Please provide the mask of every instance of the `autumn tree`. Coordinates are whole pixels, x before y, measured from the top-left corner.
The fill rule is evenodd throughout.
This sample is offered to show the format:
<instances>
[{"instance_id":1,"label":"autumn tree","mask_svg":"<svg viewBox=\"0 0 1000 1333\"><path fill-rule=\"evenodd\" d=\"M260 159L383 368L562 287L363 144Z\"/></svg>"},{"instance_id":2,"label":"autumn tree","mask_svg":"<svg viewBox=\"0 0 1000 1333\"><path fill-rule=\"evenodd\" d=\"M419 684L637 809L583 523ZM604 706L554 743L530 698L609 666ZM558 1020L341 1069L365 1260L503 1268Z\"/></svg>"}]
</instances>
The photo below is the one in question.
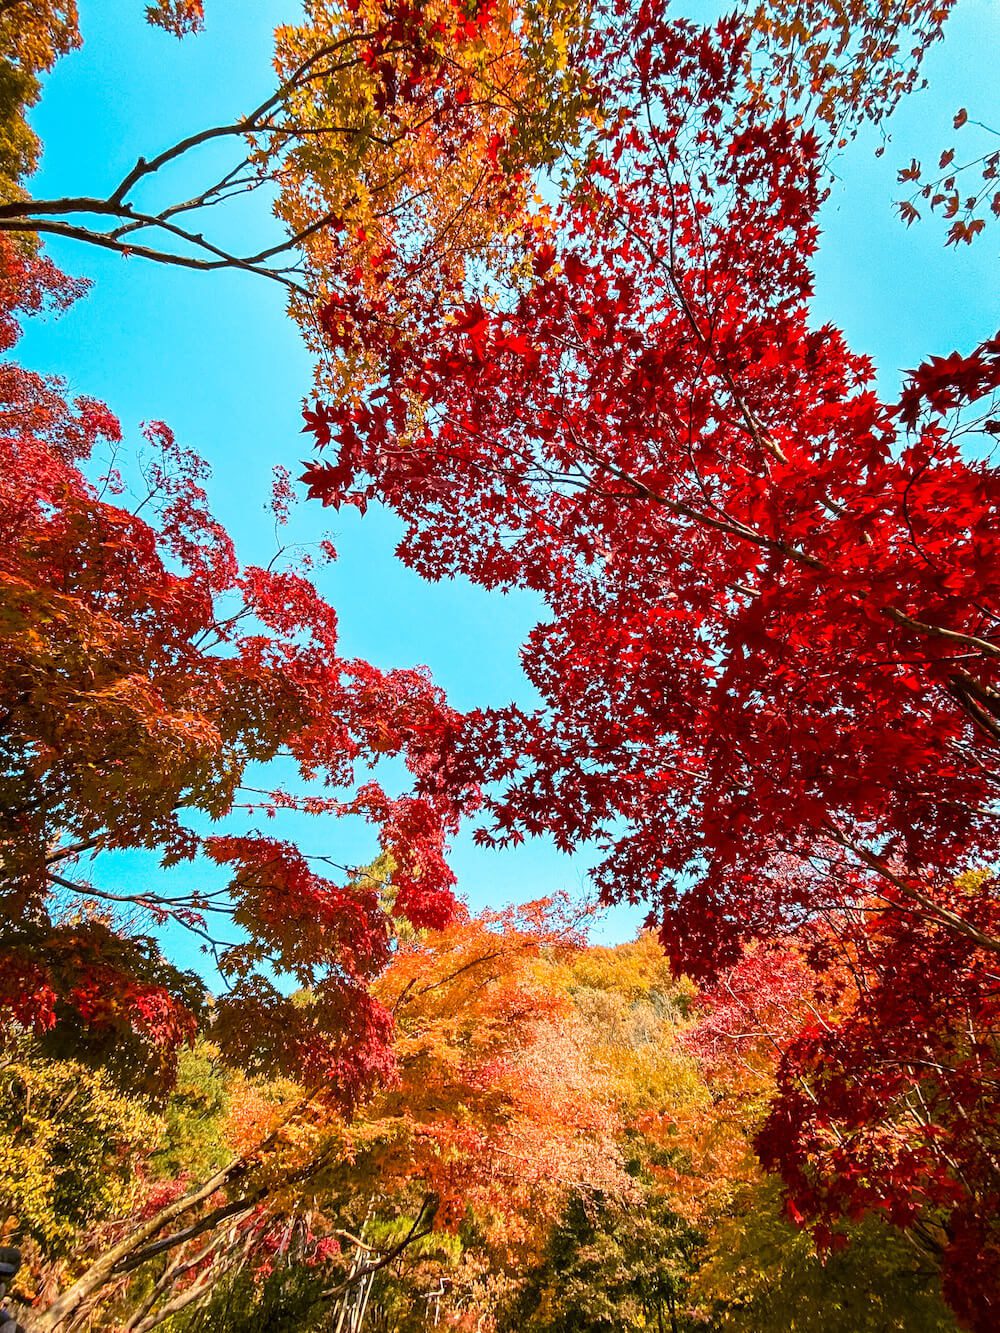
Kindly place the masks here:
<instances>
[{"instance_id":1,"label":"autumn tree","mask_svg":"<svg viewBox=\"0 0 1000 1333\"><path fill-rule=\"evenodd\" d=\"M743 1120L763 1164L777 1176L762 1184L747 1176L747 1188L720 1237L708 1289L719 1293L734 1278L733 1261L744 1265L750 1308L777 1297L778 1286L760 1283L759 1274L784 1272L803 1301L812 1283L808 1242L794 1241L775 1216L767 1226L748 1222L780 1178L786 1190L785 1217L810 1232L822 1256L845 1255L849 1272L873 1246L883 1256L909 1253L913 1262L878 1284L890 1308L877 1317L878 1300L868 1301L868 1314L907 1328L939 1319L937 1282L967 1327L988 1329L997 1297L991 1257L997 1243L993 1200L997 1131L992 1112L997 1066L995 1007L988 956L961 938L904 910L873 910L870 906L811 924L794 946L759 945L702 991L699 1020L685 1038L715 1086L716 1116L729 1104ZM953 902L974 891L983 877L971 876L953 889ZM766 1235L773 1259L756 1267L751 1254ZM887 1224L907 1234L907 1249L885 1234Z\"/></svg>"},{"instance_id":2,"label":"autumn tree","mask_svg":"<svg viewBox=\"0 0 1000 1333\"><path fill-rule=\"evenodd\" d=\"M824 1023L804 1022L784 1045L777 1068L777 1096L757 1139L762 1162L785 1180L792 1216L810 1223L828 1244L837 1242L845 1221L867 1214L904 1228L927 1267L941 1267L947 1299L967 1327L984 1332L995 1324L1000 1296L1000 1229L997 1224L1000 1142L996 1090L1000 1068L1000 1029L995 966L990 954L941 925L898 909L844 922L816 947L839 974L837 1013ZM982 891L985 876L972 874L958 881L950 898L957 912ZM973 911L996 901L987 893Z\"/></svg>"},{"instance_id":3,"label":"autumn tree","mask_svg":"<svg viewBox=\"0 0 1000 1333\"><path fill-rule=\"evenodd\" d=\"M0 1067L3 1091L0 1130L0 1191L3 1201L3 1232L7 1241L14 1239L56 1265L74 1250L82 1233L92 1226L128 1213L139 1194L134 1165L160 1130L159 1118L138 1098L123 1092L104 1069L93 1069L77 1060L47 1058L33 1039L21 1034L4 1045Z\"/></svg>"},{"instance_id":4,"label":"autumn tree","mask_svg":"<svg viewBox=\"0 0 1000 1333\"><path fill-rule=\"evenodd\" d=\"M0 1182L6 1210L1 1224L5 1241L15 1241L23 1256L16 1291L37 1312L56 1298L88 1252L114 1230L178 1192L178 1183L213 1175L233 1154L229 1131L230 1100L247 1096L239 1075L219 1062L218 1052L204 1041L180 1053L178 1074L168 1098L152 1099L144 1091L124 1090L108 1068L48 1054L39 1040L16 1031L6 1033L0 1057L4 1091L4 1114L0 1130Z\"/></svg>"},{"instance_id":5,"label":"autumn tree","mask_svg":"<svg viewBox=\"0 0 1000 1333\"><path fill-rule=\"evenodd\" d=\"M452 291L478 253L503 242L511 215L522 216L532 169L559 154L573 138L586 97L568 52L581 38L586 10L561 0L497 6L390 3L309 3L302 23L278 28L275 55L277 82L253 109L149 151L117 182L86 195L32 198L25 187L38 152L22 113L37 97L36 75L81 41L74 3L35 6L16 0L0 11L0 55L7 55L9 120L6 148L0 139L0 170L7 169L14 187L0 203L0 230L16 237L55 236L199 272L234 268L278 281L288 290L307 330L315 328L315 300L333 295L327 272L331 262L356 272L360 282L391 270L395 251L422 256L428 284L443 283ZM231 218L251 194L281 191L273 239L254 250L233 249L215 223L217 210ZM147 7L147 20L179 36L200 30L204 18L200 0L161 0ZM182 197L154 204L144 202L178 166L190 169L196 182ZM220 175L204 173L197 154L206 144L232 151Z\"/></svg>"},{"instance_id":6,"label":"autumn tree","mask_svg":"<svg viewBox=\"0 0 1000 1333\"><path fill-rule=\"evenodd\" d=\"M755 107L817 124L831 152L841 148L865 121L881 125L919 84L922 61L931 45L940 39L955 0L849 0L844 4L830 4L823 0L766 0L747 6L749 39L744 59L750 96Z\"/></svg>"},{"instance_id":7,"label":"autumn tree","mask_svg":"<svg viewBox=\"0 0 1000 1333\"><path fill-rule=\"evenodd\" d=\"M2 370L0 513L6 538L0 562L0 637L3 645L0 845L4 960L0 990L7 1015L40 1033L129 1037L153 1059L166 1059L193 1031L204 983L169 966L149 936L119 930L118 915L138 912L154 925L173 921L206 942L227 986L211 1012L215 1038L236 1060L280 1063L350 1094L387 1065L388 1014L368 996L367 984L388 958L392 919L442 926L454 908L453 879L442 855L461 806L435 778L433 752L450 716L439 694L421 671L384 672L338 655L335 615L302 572L277 558L269 568L240 567L229 539L206 508L204 465L160 424L148 425L139 492L128 509L114 468L92 483L81 470L93 450L120 445L120 427L105 407L86 399L68 404L60 386L7 363ZM309 859L278 833L247 832L247 806L261 817L287 809L319 815L356 815L373 824L393 866L391 888L330 868L330 859ZM193 865L187 887L165 890L88 878L87 863L104 852L146 848L172 865L204 856L229 872L229 883L210 889ZM374 778L355 782L355 772L394 754L406 760L414 786L395 798ZM267 789L264 764L283 754L293 760L301 785ZM310 988L311 1004L296 1006L270 978L272 967ZM288 497L281 479L275 499L280 528Z\"/></svg>"},{"instance_id":8,"label":"autumn tree","mask_svg":"<svg viewBox=\"0 0 1000 1333\"><path fill-rule=\"evenodd\" d=\"M379 1093L353 1125L356 1147L348 1178L355 1183L372 1171L369 1199L375 1199L373 1222L389 1207L416 1218L422 1201L432 1198L435 1227L458 1238L456 1250L436 1265L421 1262L415 1301L447 1279L439 1304L443 1318L488 1299L492 1277L521 1270L534 1253L543 1221L555 1219L570 1196L624 1198L631 1192L615 1136L616 1116L604 1085L590 1076L584 1032L565 993L565 963L583 944L578 922L566 906L543 902L504 912L487 912L402 946L375 991L394 1017L400 1083ZM393 1293L381 1279L374 1289L372 1313Z\"/></svg>"},{"instance_id":9,"label":"autumn tree","mask_svg":"<svg viewBox=\"0 0 1000 1333\"><path fill-rule=\"evenodd\" d=\"M708 1240L692 1283L693 1297L723 1329L785 1328L789 1321L814 1329L953 1329L957 1326L942 1294L941 1253L927 1239L935 1218L911 1213L905 1226L886 1209L845 1208L836 1218L809 1207L773 1169L798 1161L801 1144L781 1146L783 1109L790 1096L814 1104L820 1116L825 1076L833 1086L841 1076L832 1059L822 1074L795 1057L801 1044L823 1032L831 1055L851 1018L853 1003L871 978L857 968L847 920L814 925L797 941L760 943L701 990L694 1007L695 1020L681 1035L682 1044L695 1058L711 1092L712 1108L702 1127L703 1143L743 1143L743 1154L715 1150L699 1160L722 1162L722 1177L711 1194ZM881 1043L871 1050L872 1070L893 1068L892 1056ZM871 1172L875 1191L895 1189L883 1164ZM904 1157L915 1145L905 1128L897 1143ZM850 1153L847 1136L835 1129L839 1152ZM873 1081L861 1096L881 1096ZM767 1170L763 1172L750 1147L755 1144ZM871 1115L871 1102L860 1116Z\"/></svg>"},{"instance_id":10,"label":"autumn tree","mask_svg":"<svg viewBox=\"0 0 1000 1333\"><path fill-rule=\"evenodd\" d=\"M452 761L495 780L493 841L550 830L565 847L596 837L609 851L596 876L607 898L638 892L660 902L666 940L680 963L719 963L745 934L768 930L803 903L873 885L948 916L932 895L954 863L994 851L990 774L973 759L996 745L992 705L997 649L990 636L992 471L962 458L952 414L968 401L983 415L1000 372L995 341L920 368L895 408L869 390L870 364L851 354L834 328L810 329L806 306L822 185L817 131L746 107L739 76L745 43L734 23L705 31L639 10L599 43L609 130L592 147L587 185L569 194L551 228L530 228L521 239L530 276L499 303L469 299L401 343L385 331L383 372L364 405L330 404L316 433L338 453L307 473L315 494L333 503L385 500L405 521L401 557L430 578L461 572L488 586L530 585L545 599L551 618L531 635L523 661L547 708L532 716L513 709L471 715ZM336 307L327 316L332 343L345 354L384 335L377 318L345 325ZM844 671L831 671L826 649L837 634ZM973 921L949 920L956 930L982 934Z\"/></svg>"},{"instance_id":11,"label":"autumn tree","mask_svg":"<svg viewBox=\"0 0 1000 1333\"><path fill-rule=\"evenodd\" d=\"M745 941L788 930L813 913L865 904L926 925L927 947L970 949L970 974L992 971L999 951L990 878L956 898L954 876L997 860L996 765L998 739L997 470L964 443L994 420L1000 343L987 329L977 346L927 360L909 374L895 403L873 391L874 368L832 326L815 327L808 308L834 118L804 102L746 94L754 37L734 18L704 28L643 5L616 4L593 30L590 88L604 116L588 141L584 179L538 213L520 237L520 279L510 265L403 337L368 303L347 320L335 302L324 315L334 355L381 357L360 402L330 401L307 419L324 451L306 474L313 493L330 504L385 502L403 519L402 560L430 579L462 574L488 587L529 587L545 601L546 617L530 635L522 659L543 706L473 712L456 735L446 771L491 781L483 840L502 846L544 832L568 849L595 840L606 853L595 875L604 899L648 899L674 964L704 974L736 960Z\"/></svg>"}]
</instances>

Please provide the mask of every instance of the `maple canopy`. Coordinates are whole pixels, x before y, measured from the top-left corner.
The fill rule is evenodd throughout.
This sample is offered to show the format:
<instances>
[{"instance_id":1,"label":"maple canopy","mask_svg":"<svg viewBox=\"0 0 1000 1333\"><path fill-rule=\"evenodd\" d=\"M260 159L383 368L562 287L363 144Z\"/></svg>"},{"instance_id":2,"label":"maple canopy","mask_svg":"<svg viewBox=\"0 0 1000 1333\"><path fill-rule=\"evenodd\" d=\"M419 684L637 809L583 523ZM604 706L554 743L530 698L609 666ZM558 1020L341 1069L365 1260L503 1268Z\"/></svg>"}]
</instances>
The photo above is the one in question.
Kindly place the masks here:
<instances>
[{"instance_id":1,"label":"maple canopy","mask_svg":"<svg viewBox=\"0 0 1000 1333\"><path fill-rule=\"evenodd\" d=\"M753 38L735 18L706 29L643 4L616 3L594 27L587 52L588 88L602 115L587 139L583 170L553 204L538 204L511 243L518 255L455 300L428 290L420 323L401 326L356 288L330 303L324 315L332 356L378 366L354 397L319 403L305 418L323 452L305 473L313 495L334 505L386 502L405 522L400 558L429 579L463 574L488 587L528 586L544 599L547 614L524 645L523 665L545 706L472 712L453 739L448 772L489 780L492 822L479 836L500 845L546 831L565 849L596 840L606 851L596 876L604 897L651 900L676 963L704 971L734 958L741 940L792 921L805 909L876 892L913 901L994 952L1000 942L978 923L974 896L959 914L934 897L960 870L996 860L995 759L1000 738L997 471L961 448L987 417L1000 377L1000 338L927 362L912 372L896 404L873 391L874 367L831 326L813 327L808 308L830 137L825 115L792 114L746 90Z\"/></svg>"},{"instance_id":2,"label":"maple canopy","mask_svg":"<svg viewBox=\"0 0 1000 1333\"><path fill-rule=\"evenodd\" d=\"M388 1017L366 988L389 956L392 917L420 926L444 925L454 908L453 877L442 856L461 806L437 780L437 752L452 715L423 671L384 672L338 655L335 613L279 549L269 568L240 567L231 542L205 505L205 465L158 422L147 426L130 508L114 461L121 429L105 407L84 397L67 403L62 386L7 362L0 370L0 521L5 535L0 561L0 700L5 722L0 750L3 953L0 998L13 1017L41 1032L63 1025L135 1038L149 1055L168 1057L192 1031L204 984L166 964L150 937L133 933L115 916L182 925L206 942L228 987L211 1011L216 1038L236 1059L275 1063L331 1083L345 1097L387 1066ZM248 831L248 821L285 811L359 817L375 826L389 869L386 884L336 870L336 848L307 856L279 834ZM192 865L187 888L148 890L127 870L90 882L80 858L147 848L168 864L191 862L200 853L231 871L228 887L208 889ZM395 797L363 769L399 755L409 771L412 788ZM56 279L32 265L22 300L40 301ZM295 1004L272 980L272 968L310 989L310 1004ZM292 790L262 767L284 755L299 777ZM288 480L279 474L273 503L279 530L287 515ZM16 257L6 249L10 282L21 279Z\"/></svg>"}]
</instances>

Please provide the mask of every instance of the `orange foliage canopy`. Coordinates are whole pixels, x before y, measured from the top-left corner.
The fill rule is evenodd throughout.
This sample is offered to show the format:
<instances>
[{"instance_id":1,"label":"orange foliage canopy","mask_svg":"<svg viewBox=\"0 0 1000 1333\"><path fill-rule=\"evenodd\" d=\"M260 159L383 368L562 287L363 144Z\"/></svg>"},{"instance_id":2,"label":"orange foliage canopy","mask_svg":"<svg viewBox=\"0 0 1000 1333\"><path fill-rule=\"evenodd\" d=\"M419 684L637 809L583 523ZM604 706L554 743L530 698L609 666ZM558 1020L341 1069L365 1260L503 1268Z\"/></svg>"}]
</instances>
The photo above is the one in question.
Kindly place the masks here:
<instances>
[{"instance_id":1,"label":"orange foliage canopy","mask_svg":"<svg viewBox=\"0 0 1000 1333\"><path fill-rule=\"evenodd\" d=\"M371 1105L358 1132L380 1143L379 1180L417 1181L438 1199L438 1221L454 1227L473 1209L482 1218L501 1217L504 1244L516 1245L574 1189L628 1192L615 1137L618 1123L609 1094L593 1077L587 1058L587 1035L566 991L566 963L581 945L578 922L561 907L546 901L459 920L401 948L374 990L395 1020L399 1082Z\"/></svg>"}]
</instances>

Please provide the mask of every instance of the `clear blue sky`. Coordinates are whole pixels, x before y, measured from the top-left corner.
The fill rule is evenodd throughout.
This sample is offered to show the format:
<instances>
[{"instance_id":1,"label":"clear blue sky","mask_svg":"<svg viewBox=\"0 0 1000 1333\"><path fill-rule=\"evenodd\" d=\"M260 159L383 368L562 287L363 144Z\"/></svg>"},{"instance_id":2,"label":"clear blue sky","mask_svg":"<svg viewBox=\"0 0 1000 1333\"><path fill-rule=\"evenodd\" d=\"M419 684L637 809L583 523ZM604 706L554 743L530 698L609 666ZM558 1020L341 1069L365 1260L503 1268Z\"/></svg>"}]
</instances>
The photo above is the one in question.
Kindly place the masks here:
<instances>
[{"instance_id":1,"label":"clear blue sky","mask_svg":"<svg viewBox=\"0 0 1000 1333\"><path fill-rule=\"evenodd\" d=\"M94 279L90 295L61 319L32 324L17 353L27 366L65 376L72 390L100 397L117 413L131 438L142 419L161 418L214 465L211 500L246 561L269 559L274 543L262 511L275 462L294 466L305 455L298 412L310 385L310 365L277 285L244 274L189 274L64 243L50 247L64 269ZM817 320L839 323L855 347L874 355L888 393L900 372L930 354L970 347L1000 323L996 257L1000 223L971 249L943 250L943 226L933 220L905 230L892 215L896 170L913 156L929 159L952 142L951 117L961 104L975 117L998 122L994 55L1000 48L1000 8L990 0L961 0L946 37L925 62L930 88L910 98L890 124L892 139L880 160L872 154L878 136L866 135L844 155L826 212L814 307ZM271 33L276 23L293 20L298 9L286 0L207 0L207 33L179 42L143 23L141 0L80 0L84 48L59 64L32 119L45 144L42 168L33 185L35 194L105 193L142 154L149 155L190 132L248 109L271 87ZM393 560L396 524L388 514L332 515L308 505L300 510L295 535L306 541L331 528L341 557L320 585L340 613L344 651L386 666L426 663L458 708L531 700L517 652L538 611L533 596L489 594L464 583L426 585ZM588 857L562 857L544 840L505 854L480 850L463 836L452 856L462 892L475 907L584 888ZM308 847L351 863L365 858L366 848L347 830L313 822ZM594 934L610 940L630 936L644 913L622 909L610 913ZM160 872L129 857L111 866L101 878Z\"/></svg>"}]
</instances>

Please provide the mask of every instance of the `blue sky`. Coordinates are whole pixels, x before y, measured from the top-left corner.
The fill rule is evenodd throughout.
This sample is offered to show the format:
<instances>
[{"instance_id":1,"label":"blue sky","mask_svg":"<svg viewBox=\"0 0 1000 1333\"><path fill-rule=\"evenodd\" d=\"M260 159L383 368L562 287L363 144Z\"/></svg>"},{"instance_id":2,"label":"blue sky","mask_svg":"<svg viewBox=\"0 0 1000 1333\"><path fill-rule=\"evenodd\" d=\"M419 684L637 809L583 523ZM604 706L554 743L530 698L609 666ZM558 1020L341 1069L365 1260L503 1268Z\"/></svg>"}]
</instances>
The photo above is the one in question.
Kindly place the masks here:
<instances>
[{"instance_id":1,"label":"blue sky","mask_svg":"<svg viewBox=\"0 0 1000 1333\"><path fill-rule=\"evenodd\" d=\"M276 284L236 273L190 274L62 242L50 248L64 269L93 279L91 294L61 319L32 323L17 353L25 365L66 377L71 390L103 398L119 416L130 439L143 419L162 418L215 468L210 499L246 561L268 560L274 545L263 511L275 462L294 467L305 454L299 407L310 386L310 364ZM952 115L962 105L973 116L997 124L994 54L1000 47L1000 8L989 0L961 0L946 37L925 62L930 88L911 97L888 125L892 138L881 160L873 155L881 136L868 132L844 154L825 213L814 312L844 328L852 344L876 358L884 391L891 392L900 372L931 354L971 347L1000 324L996 255L1000 223L971 248L944 250L941 222L929 221L905 230L892 214L896 170L913 156L930 159L953 142ZM288 0L208 1L207 33L180 43L143 23L141 0L80 0L84 49L60 62L32 119L46 146L41 170L32 185L36 195L105 194L133 163L189 133L248 109L271 88L270 52L273 27L297 13ZM341 558L319 583L340 614L344 652L387 666L426 663L457 707L531 701L517 653L538 612L532 595L487 593L462 582L428 585L393 560L397 526L389 514L333 515L307 505L299 510L294 535L305 541L331 530ZM588 856L563 857L543 840L503 853L480 850L462 836L452 856L462 892L475 907L537 897L560 888L584 890ZM310 848L353 863L365 853L351 833L330 823L310 829ZM593 933L608 940L630 937L644 913L618 908ZM123 857L101 876L158 874L151 863Z\"/></svg>"}]
</instances>

